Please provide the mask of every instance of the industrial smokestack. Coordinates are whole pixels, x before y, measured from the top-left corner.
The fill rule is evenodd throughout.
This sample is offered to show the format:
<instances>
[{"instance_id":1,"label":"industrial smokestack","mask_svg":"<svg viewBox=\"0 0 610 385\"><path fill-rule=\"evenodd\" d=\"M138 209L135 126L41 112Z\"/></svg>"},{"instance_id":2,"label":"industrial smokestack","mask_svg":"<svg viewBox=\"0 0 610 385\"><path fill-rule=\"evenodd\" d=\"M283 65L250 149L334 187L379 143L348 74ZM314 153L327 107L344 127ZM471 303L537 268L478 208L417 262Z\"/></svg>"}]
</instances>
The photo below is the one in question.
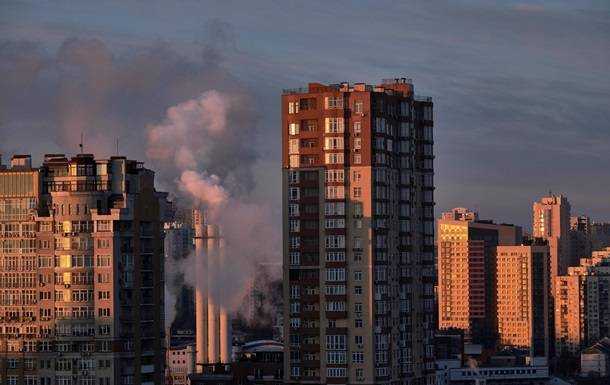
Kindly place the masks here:
<instances>
[{"instance_id":1,"label":"industrial smokestack","mask_svg":"<svg viewBox=\"0 0 610 385\"><path fill-rule=\"evenodd\" d=\"M217 363L221 362L220 355L220 309L219 305L221 305L220 285L217 281L219 276L220 258L220 236L218 226L212 225L206 225L206 242L208 261L208 280L210 287L210 294L208 300L208 358L210 363Z\"/></svg>"},{"instance_id":2,"label":"industrial smokestack","mask_svg":"<svg viewBox=\"0 0 610 385\"><path fill-rule=\"evenodd\" d=\"M232 335L230 319L226 303L226 296L223 289L224 283L217 281L222 276L221 269L228 268L223 261L224 241L221 236L218 226L214 225L204 225L203 214L198 210L193 210L193 220L195 231L196 269L197 274L195 295L196 313L196 355L198 364L230 363L231 359L232 343Z\"/></svg>"},{"instance_id":3,"label":"industrial smokestack","mask_svg":"<svg viewBox=\"0 0 610 385\"><path fill-rule=\"evenodd\" d=\"M226 307L222 306L220 310L219 320L220 324L220 363L231 363L232 345L232 334L231 323L229 315Z\"/></svg>"},{"instance_id":4,"label":"industrial smokestack","mask_svg":"<svg viewBox=\"0 0 610 385\"><path fill-rule=\"evenodd\" d=\"M219 314L220 332L220 363L227 363L231 362L232 348L232 333L231 322L227 306L228 296L226 292L221 292L220 295L221 301ZM220 249L219 251L220 261L219 265L222 270L232 268L227 264L225 252L224 238L220 238L218 243Z\"/></svg>"},{"instance_id":5,"label":"industrial smokestack","mask_svg":"<svg viewBox=\"0 0 610 385\"><path fill-rule=\"evenodd\" d=\"M207 257L204 244L205 228L203 221L203 216L200 210L193 210L193 222L195 234L196 279L195 298L196 326L195 324L196 334L196 364L208 364L208 306ZM202 366L197 366L198 372Z\"/></svg>"}]
</instances>

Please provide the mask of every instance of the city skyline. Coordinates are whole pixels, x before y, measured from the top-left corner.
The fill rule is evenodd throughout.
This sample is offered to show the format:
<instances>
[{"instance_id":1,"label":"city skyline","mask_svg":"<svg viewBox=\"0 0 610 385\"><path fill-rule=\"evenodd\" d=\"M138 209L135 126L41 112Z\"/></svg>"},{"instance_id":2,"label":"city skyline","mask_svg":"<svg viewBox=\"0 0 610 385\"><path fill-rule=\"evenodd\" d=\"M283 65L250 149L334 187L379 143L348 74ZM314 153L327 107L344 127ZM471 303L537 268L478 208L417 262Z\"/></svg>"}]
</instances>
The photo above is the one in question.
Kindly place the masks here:
<instances>
[{"instance_id":1,"label":"city skyline","mask_svg":"<svg viewBox=\"0 0 610 385\"><path fill-rule=\"evenodd\" d=\"M279 109L274 97L284 88L302 85L309 81L376 81L380 77L400 75L411 76L419 88L435 98L437 121L437 214L459 204L479 210L482 215L531 228L529 205L548 190L568 196L575 214L586 214L599 222L610 217L610 209L602 193L610 187L604 177L591 184L592 176L602 173L609 157L604 149L610 141L608 126L609 78L604 70L608 62L608 5L593 1L569 2L499 2L492 5L477 1L464 1L446 5L407 4L390 8L384 3L372 8L362 1L351 7L313 2L304 7L289 3L279 8L267 1L244 13L232 13L231 4L182 2L181 6L165 7L159 2L145 8L130 2L114 7L84 2L66 8L66 3L51 3L4 2L1 7L2 65L16 75L1 81L2 90L17 97L17 105L9 102L5 93L1 95L0 132L16 134L0 145L3 153L20 153L77 152L78 138L61 147L53 140L65 125L75 124L74 131L85 131L85 146L92 146L93 130L108 130L110 139L96 147L113 154L117 136L123 149L133 149L137 158L146 159L135 144L144 139L145 126L159 123L167 108L197 96L200 92L216 87L245 89L256 111L257 129L252 131L257 149L255 183L250 199L265 203L278 201L280 145L277 136ZM93 117L83 124L61 119L48 102L58 97L66 104L78 96L62 93L50 82L54 76L74 78L69 67L58 73L57 63L77 55L73 62L82 64L79 53L98 59L94 68L111 69L112 90L119 95L135 87L142 103L129 102L129 112L114 108L104 93L98 97L102 106L83 106ZM353 30L348 34L332 28L331 19L338 16L372 26L365 31ZM161 81L174 91L154 101L143 90L159 93ZM33 149L19 144L36 130L41 140ZM143 53L152 65L146 70L129 59ZM143 72L135 84L125 84L124 77L133 77L133 66ZM319 40L326 34L343 42L336 47ZM30 80L39 67L51 78ZM194 75L192 88L179 80L186 74ZM317 55L293 55L297 46ZM271 16L277 24L264 26L258 21ZM399 15L411 15L409 23L400 23ZM276 207L272 219L279 225L280 214ZM24 102L30 102L34 109L24 111ZM34 84L35 90L20 87L24 84ZM207 78L220 73L222 80Z\"/></svg>"},{"instance_id":2,"label":"city skyline","mask_svg":"<svg viewBox=\"0 0 610 385\"><path fill-rule=\"evenodd\" d=\"M610 383L610 180L610 0L306 1L289 0L71 1L0 0L0 354L0 383L10 385L479 385L593 385Z\"/></svg>"}]
</instances>

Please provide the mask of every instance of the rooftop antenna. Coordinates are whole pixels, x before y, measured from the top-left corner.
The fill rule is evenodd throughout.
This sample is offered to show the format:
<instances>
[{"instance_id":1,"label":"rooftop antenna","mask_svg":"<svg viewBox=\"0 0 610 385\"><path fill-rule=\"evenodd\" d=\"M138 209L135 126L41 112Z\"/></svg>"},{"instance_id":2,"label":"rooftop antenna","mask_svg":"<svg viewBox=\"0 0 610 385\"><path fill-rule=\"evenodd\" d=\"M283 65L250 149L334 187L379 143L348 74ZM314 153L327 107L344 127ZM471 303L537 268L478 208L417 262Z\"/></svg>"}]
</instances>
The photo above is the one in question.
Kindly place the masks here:
<instances>
[{"instance_id":1,"label":"rooftop antenna","mask_svg":"<svg viewBox=\"0 0 610 385\"><path fill-rule=\"evenodd\" d=\"M84 132L81 131L81 137L79 146L80 148L80 153L83 154L84 146Z\"/></svg>"},{"instance_id":2,"label":"rooftop antenna","mask_svg":"<svg viewBox=\"0 0 610 385\"><path fill-rule=\"evenodd\" d=\"M119 138L117 135L116 142L116 155L119 156Z\"/></svg>"}]
</instances>

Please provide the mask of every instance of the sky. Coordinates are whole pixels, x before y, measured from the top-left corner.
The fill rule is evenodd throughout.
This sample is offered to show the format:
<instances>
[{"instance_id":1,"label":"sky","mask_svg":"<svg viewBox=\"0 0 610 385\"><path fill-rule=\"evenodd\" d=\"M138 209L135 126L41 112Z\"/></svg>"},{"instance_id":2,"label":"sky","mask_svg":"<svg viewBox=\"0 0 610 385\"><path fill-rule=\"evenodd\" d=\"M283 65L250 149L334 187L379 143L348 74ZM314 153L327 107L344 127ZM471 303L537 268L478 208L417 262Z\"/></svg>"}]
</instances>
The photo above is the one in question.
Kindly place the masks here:
<instances>
[{"instance_id":1,"label":"sky","mask_svg":"<svg viewBox=\"0 0 610 385\"><path fill-rule=\"evenodd\" d=\"M100 1L5 1L0 2L0 71L6 75L0 78L0 149L3 153L24 152L36 155L53 151L78 152L76 133L83 130L96 152L111 153L118 137L120 153L143 159L146 127L161 123L167 109L212 89L244 92L254 130L246 130L255 153L250 200L271 204L279 224L280 180L280 96L283 89L301 86L311 82L338 83L343 81L377 83L383 78L410 77L418 94L433 96L435 127L435 172L437 213L459 205L478 210L481 217L531 227L531 203L550 191L567 195L574 214L585 214L598 221L610 220L610 1L320 1Z\"/></svg>"}]
</instances>

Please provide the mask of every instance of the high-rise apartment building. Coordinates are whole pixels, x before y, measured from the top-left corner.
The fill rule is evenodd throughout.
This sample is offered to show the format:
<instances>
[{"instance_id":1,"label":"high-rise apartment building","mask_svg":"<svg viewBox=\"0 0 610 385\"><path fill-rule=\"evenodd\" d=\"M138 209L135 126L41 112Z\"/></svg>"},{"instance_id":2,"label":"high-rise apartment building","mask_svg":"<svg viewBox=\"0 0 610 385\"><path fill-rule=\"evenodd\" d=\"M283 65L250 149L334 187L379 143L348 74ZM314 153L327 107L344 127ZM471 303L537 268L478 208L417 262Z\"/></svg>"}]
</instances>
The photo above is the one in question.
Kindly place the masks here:
<instances>
[{"instance_id":1,"label":"high-rise apartment building","mask_svg":"<svg viewBox=\"0 0 610 385\"><path fill-rule=\"evenodd\" d=\"M435 327L434 301L433 124L431 99L415 97L412 83L404 79L393 79L376 86L361 83L329 85L311 83L307 89L286 90L282 96L284 242L285 382L290 383L347 384L426 384L434 380L433 335Z\"/></svg>"},{"instance_id":2,"label":"high-rise apartment building","mask_svg":"<svg viewBox=\"0 0 610 385\"><path fill-rule=\"evenodd\" d=\"M545 241L541 242L535 242L514 246L497 246L496 261L496 270L498 337L500 345L529 348L533 359L541 358L545 360L550 355L550 332L552 327L551 318L549 248Z\"/></svg>"},{"instance_id":3,"label":"high-rise apartment building","mask_svg":"<svg viewBox=\"0 0 610 385\"><path fill-rule=\"evenodd\" d=\"M496 342L496 271L496 245L516 245L521 243L522 233L521 227L478 220L478 215L473 212L466 212L461 209L455 209L444 214L438 222L438 259L437 263L438 273L438 319L440 329L460 329L464 331L466 340L488 346L494 346Z\"/></svg>"},{"instance_id":4,"label":"high-rise apartment building","mask_svg":"<svg viewBox=\"0 0 610 385\"><path fill-rule=\"evenodd\" d=\"M591 224L591 235L592 249L593 251L602 250L610 246L610 223L603 223L605 222L597 223L595 222Z\"/></svg>"},{"instance_id":5,"label":"high-rise apartment building","mask_svg":"<svg viewBox=\"0 0 610 385\"><path fill-rule=\"evenodd\" d=\"M81 154L68 160L64 155L47 155L41 168L32 168L30 156L14 156L9 167L0 166L0 323L1 376L3 383L16 384L66 385L77 384L161 384L164 376L163 247L160 220L163 195L154 190L154 174L140 163L120 157L98 160L91 155Z\"/></svg>"},{"instance_id":6,"label":"high-rise apartment building","mask_svg":"<svg viewBox=\"0 0 610 385\"><path fill-rule=\"evenodd\" d=\"M542 198L533 204L533 231L532 236L535 238L543 238L547 240L550 248L551 268L551 276L565 275L569 266L578 265L578 257L576 256L573 261L570 250L570 240L569 236L570 224L570 205L566 197L562 195L551 195ZM551 286L554 286L554 277L551 282Z\"/></svg>"},{"instance_id":7,"label":"high-rise apartment building","mask_svg":"<svg viewBox=\"0 0 610 385\"><path fill-rule=\"evenodd\" d=\"M571 260L576 260L582 258L586 258L591 256L592 248L592 235L591 237L592 222L590 218L586 216L570 216L570 228L569 232Z\"/></svg>"},{"instance_id":8,"label":"high-rise apartment building","mask_svg":"<svg viewBox=\"0 0 610 385\"><path fill-rule=\"evenodd\" d=\"M556 348L559 355L576 355L580 349L589 345L610 334L610 248L593 252L591 258L582 258L580 266L568 268L568 275L556 277L555 302L555 318Z\"/></svg>"}]
</instances>

